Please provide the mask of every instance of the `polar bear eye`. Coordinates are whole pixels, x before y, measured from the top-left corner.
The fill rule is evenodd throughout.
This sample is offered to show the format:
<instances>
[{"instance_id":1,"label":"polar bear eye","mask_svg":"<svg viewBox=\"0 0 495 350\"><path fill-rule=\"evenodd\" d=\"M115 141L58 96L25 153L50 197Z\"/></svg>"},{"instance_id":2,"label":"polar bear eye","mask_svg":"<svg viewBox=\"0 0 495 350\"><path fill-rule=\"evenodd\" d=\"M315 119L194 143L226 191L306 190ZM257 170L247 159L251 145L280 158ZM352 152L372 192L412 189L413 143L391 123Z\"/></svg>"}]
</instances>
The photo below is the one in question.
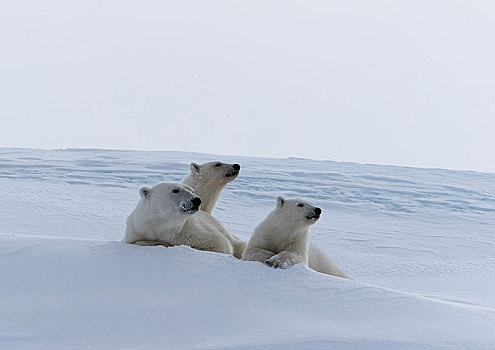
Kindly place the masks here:
<instances>
[{"instance_id":1,"label":"polar bear eye","mask_svg":"<svg viewBox=\"0 0 495 350\"><path fill-rule=\"evenodd\" d=\"M296 206L300 207L304 207L304 204L300 203Z\"/></svg>"},{"instance_id":2,"label":"polar bear eye","mask_svg":"<svg viewBox=\"0 0 495 350\"><path fill-rule=\"evenodd\" d=\"M179 190L177 189L172 190L173 193L179 193Z\"/></svg>"},{"instance_id":3,"label":"polar bear eye","mask_svg":"<svg viewBox=\"0 0 495 350\"><path fill-rule=\"evenodd\" d=\"M221 163L217 163L216 162L215 167L219 167L223 164Z\"/></svg>"}]
</instances>

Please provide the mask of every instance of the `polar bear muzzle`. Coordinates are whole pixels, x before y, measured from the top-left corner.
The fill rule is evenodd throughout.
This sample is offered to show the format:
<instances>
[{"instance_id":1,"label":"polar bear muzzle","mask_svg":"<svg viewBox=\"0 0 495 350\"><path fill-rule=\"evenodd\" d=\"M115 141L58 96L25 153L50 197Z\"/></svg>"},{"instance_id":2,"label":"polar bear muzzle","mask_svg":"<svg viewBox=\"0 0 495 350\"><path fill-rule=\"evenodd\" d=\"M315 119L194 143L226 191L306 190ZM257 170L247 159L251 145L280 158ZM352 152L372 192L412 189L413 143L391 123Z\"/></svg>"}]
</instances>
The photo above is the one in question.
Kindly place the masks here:
<instances>
[{"instance_id":1,"label":"polar bear muzzle","mask_svg":"<svg viewBox=\"0 0 495 350\"><path fill-rule=\"evenodd\" d=\"M240 165L238 164L233 164L230 168L225 174L226 177L233 177L238 175L240 170Z\"/></svg>"},{"instance_id":2,"label":"polar bear muzzle","mask_svg":"<svg viewBox=\"0 0 495 350\"><path fill-rule=\"evenodd\" d=\"M180 210L186 213L194 213L198 211L200 207L201 203L201 198L196 196L187 201L182 202L180 206Z\"/></svg>"},{"instance_id":3,"label":"polar bear muzzle","mask_svg":"<svg viewBox=\"0 0 495 350\"><path fill-rule=\"evenodd\" d=\"M306 219L311 220L313 220L315 223L320 217L320 215L322 211L321 208L316 207L313 214L310 214L306 216Z\"/></svg>"}]
</instances>

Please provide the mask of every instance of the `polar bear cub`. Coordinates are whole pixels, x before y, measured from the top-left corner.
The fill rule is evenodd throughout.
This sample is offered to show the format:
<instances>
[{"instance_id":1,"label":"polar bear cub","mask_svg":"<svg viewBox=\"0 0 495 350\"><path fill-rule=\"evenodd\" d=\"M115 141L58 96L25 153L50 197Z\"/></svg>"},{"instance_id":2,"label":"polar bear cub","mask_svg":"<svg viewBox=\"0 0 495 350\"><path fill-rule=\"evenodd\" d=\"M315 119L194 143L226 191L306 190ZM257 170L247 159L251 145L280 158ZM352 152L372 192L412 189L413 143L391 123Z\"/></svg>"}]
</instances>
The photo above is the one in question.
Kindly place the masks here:
<instances>
[{"instance_id":1,"label":"polar bear cub","mask_svg":"<svg viewBox=\"0 0 495 350\"><path fill-rule=\"evenodd\" d=\"M193 193L192 189L187 185L175 183L161 183L150 188L144 187L139 190L141 198L133 212L128 216L124 242L142 245L154 245L161 244L166 246L187 245L199 250L211 251L228 254L233 254L232 244L224 236L220 223L210 215L204 212L200 212L201 199Z\"/></svg>"},{"instance_id":2,"label":"polar bear cub","mask_svg":"<svg viewBox=\"0 0 495 350\"><path fill-rule=\"evenodd\" d=\"M202 200L201 210L211 214L216 205L217 202L224 187L238 176L240 169L240 164L229 164L217 161L205 163L200 165L195 163L190 163L190 172L182 182L183 183L193 188L195 192Z\"/></svg>"},{"instance_id":3,"label":"polar bear cub","mask_svg":"<svg viewBox=\"0 0 495 350\"><path fill-rule=\"evenodd\" d=\"M299 199L285 199L278 196L276 208L257 226L242 255L242 260L259 261L275 268L288 268L299 263L303 263L318 271L337 276L343 277L347 277L330 259L325 253L315 246L310 250L309 229L319 218L322 210L307 201ZM323 265L326 271L320 271L317 266L311 266L312 259L315 264ZM316 254L317 258L310 259L312 252Z\"/></svg>"},{"instance_id":4,"label":"polar bear cub","mask_svg":"<svg viewBox=\"0 0 495 350\"><path fill-rule=\"evenodd\" d=\"M217 161L205 163L200 165L195 163L190 163L190 172L183 181L183 183L193 188L196 194L200 196L202 200L200 210L204 211L210 214L214 209L222 191L228 183L232 182L239 174L240 168L240 164L229 164ZM222 232L232 245L234 250L234 257L241 259L246 243L234 235L229 233L222 225Z\"/></svg>"}]
</instances>

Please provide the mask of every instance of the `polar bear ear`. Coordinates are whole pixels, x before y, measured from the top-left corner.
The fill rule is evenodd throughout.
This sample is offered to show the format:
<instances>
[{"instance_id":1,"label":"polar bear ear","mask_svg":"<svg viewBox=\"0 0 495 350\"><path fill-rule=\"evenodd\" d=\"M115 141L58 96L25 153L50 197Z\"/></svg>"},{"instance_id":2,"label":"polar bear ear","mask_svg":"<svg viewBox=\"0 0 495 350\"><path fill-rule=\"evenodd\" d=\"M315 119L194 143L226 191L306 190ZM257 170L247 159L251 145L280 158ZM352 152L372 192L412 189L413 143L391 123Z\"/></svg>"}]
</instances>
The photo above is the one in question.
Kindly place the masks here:
<instances>
[{"instance_id":1,"label":"polar bear ear","mask_svg":"<svg viewBox=\"0 0 495 350\"><path fill-rule=\"evenodd\" d=\"M148 198L150 195L150 189L147 187L142 187L139 192L142 199L143 198Z\"/></svg>"},{"instance_id":2,"label":"polar bear ear","mask_svg":"<svg viewBox=\"0 0 495 350\"><path fill-rule=\"evenodd\" d=\"M198 164L194 163L190 163L190 169L192 173L199 176L200 172L200 166Z\"/></svg>"},{"instance_id":3,"label":"polar bear ear","mask_svg":"<svg viewBox=\"0 0 495 350\"><path fill-rule=\"evenodd\" d=\"M277 207L280 208L285 204L285 199L283 197L279 196L277 199Z\"/></svg>"}]
</instances>

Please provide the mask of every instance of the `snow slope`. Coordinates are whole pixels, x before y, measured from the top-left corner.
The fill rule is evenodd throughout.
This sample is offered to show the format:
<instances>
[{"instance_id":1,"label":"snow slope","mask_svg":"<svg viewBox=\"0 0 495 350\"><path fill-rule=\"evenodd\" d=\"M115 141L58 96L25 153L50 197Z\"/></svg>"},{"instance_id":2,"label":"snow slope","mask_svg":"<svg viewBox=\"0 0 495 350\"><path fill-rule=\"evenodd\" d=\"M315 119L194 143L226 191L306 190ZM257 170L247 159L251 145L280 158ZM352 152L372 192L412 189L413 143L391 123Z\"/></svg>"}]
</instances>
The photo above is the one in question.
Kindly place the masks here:
<instances>
[{"instance_id":1,"label":"snow slope","mask_svg":"<svg viewBox=\"0 0 495 350\"><path fill-rule=\"evenodd\" d=\"M179 152L152 152L85 150L0 149L0 348L154 348L177 349L419 349L489 349L495 347L495 260L495 174L368 165L299 159L275 159L217 156ZM242 166L240 177L226 188L214 213L232 233L248 240L252 230L274 206L277 195L306 197L323 209L322 219L312 227L311 239L327 252L355 280L350 281L320 274L301 266L286 270L273 270L258 263L240 261L225 255L195 251L187 247L141 247L122 244L125 219L138 201L139 187L163 181L178 181L185 177L190 161L201 162L216 159L239 162Z\"/></svg>"}]
</instances>

